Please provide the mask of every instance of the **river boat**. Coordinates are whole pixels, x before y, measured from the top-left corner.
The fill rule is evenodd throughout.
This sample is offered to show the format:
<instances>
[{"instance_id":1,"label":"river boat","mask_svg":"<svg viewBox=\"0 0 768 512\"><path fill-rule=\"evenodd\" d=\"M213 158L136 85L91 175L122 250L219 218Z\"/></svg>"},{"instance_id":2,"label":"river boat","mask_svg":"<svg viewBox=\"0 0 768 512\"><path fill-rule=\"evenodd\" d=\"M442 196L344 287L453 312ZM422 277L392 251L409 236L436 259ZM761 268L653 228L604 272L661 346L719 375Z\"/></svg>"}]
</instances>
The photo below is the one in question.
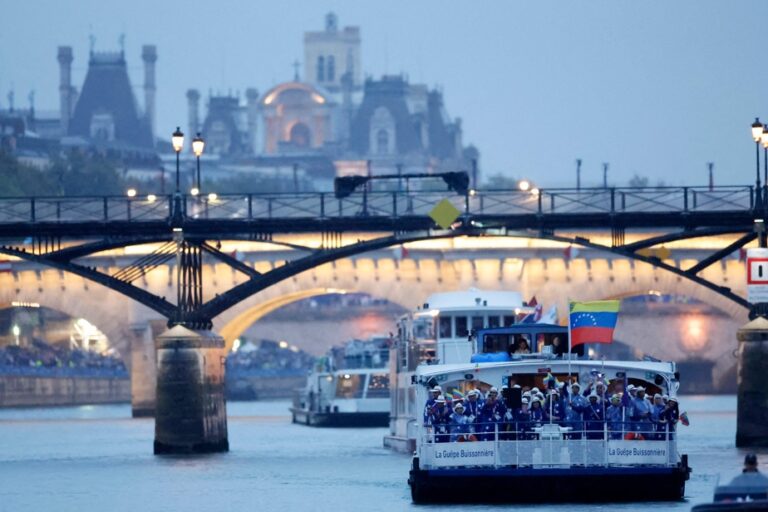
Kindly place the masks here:
<instances>
[{"instance_id":1,"label":"river boat","mask_svg":"<svg viewBox=\"0 0 768 512\"><path fill-rule=\"evenodd\" d=\"M341 347L332 350L318 361L307 377L306 386L295 392L291 413L293 422L317 427L386 427L389 420L389 399L390 395L388 365L390 340L388 336L378 336L366 341L354 340Z\"/></svg>"},{"instance_id":2,"label":"river boat","mask_svg":"<svg viewBox=\"0 0 768 512\"><path fill-rule=\"evenodd\" d=\"M427 298L420 308L398 319L398 330L390 357L391 406L389 423L390 431L384 438L384 446L398 452L411 454L415 451L419 417L423 411L423 402L418 402L412 380L419 365L433 366L438 364L468 362L472 354L472 347L468 340L470 332L485 327L500 327L513 325L536 310L524 302L521 294L513 291L488 291L471 288L467 290L435 293Z\"/></svg>"},{"instance_id":3,"label":"river boat","mask_svg":"<svg viewBox=\"0 0 768 512\"><path fill-rule=\"evenodd\" d=\"M686 455L677 454L677 433L658 423L631 421L622 414L618 421L574 421L531 419L535 415L521 413L526 392L536 387L545 397L543 408L556 406L553 389L564 395L574 382L596 390L600 381L603 395L617 394L630 385L645 387L650 397L657 393L675 398L679 382L675 364L670 362L590 360L582 356L584 346L574 347L574 353L568 353L568 327L548 324L519 324L508 327L480 329L467 342L471 354L465 360L436 365L419 365L413 375L411 391L423 408L434 386L440 386L445 394L467 395L473 389L487 395L493 386L501 391L500 398L515 415L490 423L465 426L471 434L454 436L452 426L445 430L430 424L423 416L416 421L417 439L409 479L413 501L417 503L465 501L476 502L561 502L682 500L690 471ZM595 403L600 403L604 414L606 403L597 398ZM524 340L531 353L520 349Z\"/></svg>"},{"instance_id":4,"label":"river boat","mask_svg":"<svg viewBox=\"0 0 768 512\"><path fill-rule=\"evenodd\" d=\"M716 486L713 502L700 504L693 507L691 512L725 512L768 511L768 477L757 471L755 466L751 471L747 469L727 484ZM748 455L745 465L752 456L752 463L757 467L757 458L753 455Z\"/></svg>"}]
</instances>

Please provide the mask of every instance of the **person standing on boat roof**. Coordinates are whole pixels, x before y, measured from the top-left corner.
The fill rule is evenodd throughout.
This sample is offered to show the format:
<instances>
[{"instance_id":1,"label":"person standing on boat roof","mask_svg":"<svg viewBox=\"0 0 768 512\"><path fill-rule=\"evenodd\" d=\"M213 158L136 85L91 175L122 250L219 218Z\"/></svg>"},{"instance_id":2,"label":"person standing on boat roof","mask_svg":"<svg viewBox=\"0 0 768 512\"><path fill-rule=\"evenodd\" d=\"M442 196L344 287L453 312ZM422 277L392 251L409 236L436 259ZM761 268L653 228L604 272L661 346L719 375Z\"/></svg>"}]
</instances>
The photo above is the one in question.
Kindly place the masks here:
<instances>
[{"instance_id":1,"label":"person standing on boat roof","mask_svg":"<svg viewBox=\"0 0 768 512\"><path fill-rule=\"evenodd\" d=\"M603 439L604 421L604 408L603 404L599 402L599 396L594 392L589 395L589 405L584 414L586 434L587 439L594 440Z\"/></svg>"},{"instance_id":2,"label":"person standing on boat roof","mask_svg":"<svg viewBox=\"0 0 768 512\"><path fill-rule=\"evenodd\" d=\"M635 424L635 431L644 438L652 437L653 425L651 422L651 405L645 397L645 388L641 386L635 387L636 396L632 403L633 414L632 419Z\"/></svg>"},{"instance_id":3,"label":"person standing on boat roof","mask_svg":"<svg viewBox=\"0 0 768 512\"><path fill-rule=\"evenodd\" d=\"M584 428L583 417L584 413L589 406L588 400L580 392L581 387L578 382L574 382L570 388L571 392L566 399L566 414L567 426L571 427L570 439L581 439Z\"/></svg>"},{"instance_id":4,"label":"person standing on boat roof","mask_svg":"<svg viewBox=\"0 0 768 512\"><path fill-rule=\"evenodd\" d=\"M498 400L498 390L493 386L489 391L488 396L480 411L477 421L479 430L482 434L481 440L494 440L497 429L501 431L501 427L506 411L506 407L502 402Z\"/></svg>"},{"instance_id":5,"label":"person standing on boat roof","mask_svg":"<svg viewBox=\"0 0 768 512\"><path fill-rule=\"evenodd\" d=\"M624 414L623 407L621 403L621 396L617 393L611 396L610 400L610 404L606 409L605 413L606 415L607 427L609 431L609 438L615 440L623 438L623 426Z\"/></svg>"}]
</instances>

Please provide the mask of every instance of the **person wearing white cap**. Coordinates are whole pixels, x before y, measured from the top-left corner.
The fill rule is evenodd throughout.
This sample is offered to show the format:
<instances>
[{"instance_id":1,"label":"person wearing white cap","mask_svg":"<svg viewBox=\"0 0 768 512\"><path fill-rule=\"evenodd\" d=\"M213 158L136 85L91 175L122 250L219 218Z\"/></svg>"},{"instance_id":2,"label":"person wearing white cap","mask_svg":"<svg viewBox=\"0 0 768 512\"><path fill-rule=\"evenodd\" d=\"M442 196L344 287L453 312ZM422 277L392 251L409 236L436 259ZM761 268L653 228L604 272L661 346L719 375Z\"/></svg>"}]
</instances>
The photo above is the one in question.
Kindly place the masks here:
<instances>
[{"instance_id":1,"label":"person wearing white cap","mask_svg":"<svg viewBox=\"0 0 768 512\"><path fill-rule=\"evenodd\" d=\"M651 413L650 418L653 425L653 430L655 431L653 438L657 440L664 440L664 435L663 433L666 429L666 421L662 419L662 414L666 408L666 405L664 404L662 394L656 393L653 397L653 401L651 405Z\"/></svg>"},{"instance_id":2,"label":"person wearing white cap","mask_svg":"<svg viewBox=\"0 0 768 512\"><path fill-rule=\"evenodd\" d=\"M531 406L529 410L530 416L530 427L539 427L543 424L544 420L544 412L542 406L543 401L537 396L533 397L531 401Z\"/></svg>"},{"instance_id":3,"label":"person wearing white cap","mask_svg":"<svg viewBox=\"0 0 768 512\"><path fill-rule=\"evenodd\" d=\"M445 405L446 401L443 395L440 395L436 398L435 403L430 412L429 417L429 423L432 427L435 435L435 442L441 443L449 441L448 429L449 425L450 411Z\"/></svg>"},{"instance_id":4,"label":"person wearing white cap","mask_svg":"<svg viewBox=\"0 0 768 512\"><path fill-rule=\"evenodd\" d=\"M568 422L567 425L571 427L571 432L567 435L571 439L581 439L584 428L583 415L589 405L588 401L585 397L581 395L580 390L581 386L577 381L570 385L570 393L567 399L567 404L566 417Z\"/></svg>"},{"instance_id":5,"label":"person wearing white cap","mask_svg":"<svg viewBox=\"0 0 768 512\"><path fill-rule=\"evenodd\" d=\"M602 403L600 403L599 396L594 390L589 396L589 405L584 414L586 435L587 439L596 440L603 438L604 408Z\"/></svg>"},{"instance_id":6,"label":"person wearing white cap","mask_svg":"<svg viewBox=\"0 0 768 512\"><path fill-rule=\"evenodd\" d=\"M506 411L506 407L498 398L498 393L497 388L493 387L489 390L487 399L481 408L477 419L478 427L478 432L481 432L480 440L495 440L495 433L497 430L502 431L501 427Z\"/></svg>"},{"instance_id":7,"label":"person wearing white cap","mask_svg":"<svg viewBox=\"0 0 768 512\"><path fill-rule=\"evenodd\" d=\"M651 405L645 397L645 387L639 386L635 388L636 395L632 402L632 414L631 419L634 425L634 429L637 436L642 436L643 439L652 437L653 425L651 422Z\"/></svg>"},{"instance_id":8,"label":"person wearing white cap","mask_svg":"<svg viewBox=\"0 0 768 512\"><path fill-rule=\"evenodd\" d=\"M476 420L480 410L482 406L482 402L479 398L480 393L477 389L473 389L468 392L467 399L464 409L464 415L468 417L469 423L474 424Z\"/></svg>"},{"instance_id":9,"label":"person wearing white cap","mask_svg":"<svg viewBox=\"0 0 768 512\"><path fill-rule=\"evenodd\" d=\"M670 440L674 438L674 433L676 429L676 425L680 419L680 415L678 401L676 397L670 397L664 411L661 415L661 417L665 422L665 427L664 436L668 435ZM667 435L666 429L668 429L668 433Z\"/></svg>"},{"instance_id":10,"label":"person wearing white cap","mask_svg":"<svg viewBox=\"0 0 768 512\"><path fill-rule=\"evenodd\" d=\"M615 393L610 398L610 404L606 409L606 418L610 439L618 440L623 438L623 420L624 410L621 400L621 395Z\"/></svg>"},{"instance_id":11,"label":"person wearing white cap","mask_svg":"<svg viewBox=\"0 0 768 512\"><path fill-rule=\"evenodd\" d=\"M530 412L529 407L530 401L530 397L522 397L521 402L521 406L515 410L514 415L515 426L514 430L518 439L528 439L530 430Z\"/></svg>"},{"instance_id":12,"label":"person wearing white cap","mask_svg":"<svg viewBox=\"0 0 768 512\"><path fill-rule=\"evenodd\" d=\"M461 402L457 402L449 419L449 425L452 442L463 442L469 440L470 428L470 423L468 417L464 415L464 407Z\"/></svg>"},{"instance_id":13,"label":"person wearing white cap","mask_svg":"<svg viewBox=\"0 0 768 512\"><path fill-rule=\"evenodd\" d=\"M436 402L437 397L441 395L443 389L439 386L435 386L429 390L429 396L425 404L424 411L424 425L428 427L431 412Z\"/></svg>"}]
</instances>

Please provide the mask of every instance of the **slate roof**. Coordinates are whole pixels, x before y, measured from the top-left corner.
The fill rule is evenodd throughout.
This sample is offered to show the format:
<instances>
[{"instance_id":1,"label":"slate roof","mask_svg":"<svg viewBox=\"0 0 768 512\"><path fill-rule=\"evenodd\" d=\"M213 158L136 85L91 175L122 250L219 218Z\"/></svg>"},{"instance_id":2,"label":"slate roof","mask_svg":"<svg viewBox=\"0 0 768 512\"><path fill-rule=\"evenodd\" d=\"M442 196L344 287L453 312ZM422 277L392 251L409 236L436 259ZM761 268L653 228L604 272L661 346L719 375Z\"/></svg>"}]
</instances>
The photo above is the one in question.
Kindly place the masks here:
<instances>
[{"instance_id":1,"label":"slate roof","mask_svg":"<svg viewBox=\"0 0 768 512\"><path fill-rule=\"evenodd\" d=\"M154 148L154 143L150 127L147 121L140 115L128 75L126 63L123 53L93 53L90 59L87 74L68 129L68 135L90 138L91 120L94 114L111 113L115 123L115 139L133 146L143 148Z\"/></svg>"}]
</instances>

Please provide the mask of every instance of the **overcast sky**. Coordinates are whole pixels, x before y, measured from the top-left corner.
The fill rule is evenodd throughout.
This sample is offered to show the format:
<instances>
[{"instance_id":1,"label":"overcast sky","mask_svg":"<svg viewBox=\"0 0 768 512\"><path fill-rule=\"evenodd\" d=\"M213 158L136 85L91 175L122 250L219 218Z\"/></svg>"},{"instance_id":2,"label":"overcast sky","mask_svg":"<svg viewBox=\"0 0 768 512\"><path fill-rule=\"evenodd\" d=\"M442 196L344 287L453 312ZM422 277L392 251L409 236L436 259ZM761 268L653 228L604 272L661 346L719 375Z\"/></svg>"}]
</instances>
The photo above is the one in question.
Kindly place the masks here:
<instances>
[{"instance_id":1,"label":"overcast sky","mask_svg":"<svg viewBox=\"0 0 768 512\"><path fill-rule=\"evenodd\" d=\"M464 140L479 147L483 172L530 178L544 186L573 185L576 158L583 158L583 182L598 185L602 179L601 162L610 162L610 183L625 184L635 172L671 184L706 184L706 162L714 161L717 184L737 184L754 182L754 145L749 137L749 125L758 114L768 120L768 1L675 0L644 1L604 0L550 2L410 0L367 1L357 0L204 1L4 0L0 15L0 106L7 107L6 91L15 88L17 105L27 103L28 90L35 89L38 110L58 109L57 45L74 46L74 84L80 88L86 70L89 32L96 36L96 50L117 50L119 33L124 33L131 76L137 94L142 83L141 44L154 43L158 48L158 132L168 132L187 123L185 92L188 88L241 91L252 85L262 91L293 76L292 62L303 57L302 32L321 29L326 11L336 11L340 25L361 26L363 68L367 75L404 72L412 81L442 87L450 116L463 118Z\"/></svg>"}]
</instances>

